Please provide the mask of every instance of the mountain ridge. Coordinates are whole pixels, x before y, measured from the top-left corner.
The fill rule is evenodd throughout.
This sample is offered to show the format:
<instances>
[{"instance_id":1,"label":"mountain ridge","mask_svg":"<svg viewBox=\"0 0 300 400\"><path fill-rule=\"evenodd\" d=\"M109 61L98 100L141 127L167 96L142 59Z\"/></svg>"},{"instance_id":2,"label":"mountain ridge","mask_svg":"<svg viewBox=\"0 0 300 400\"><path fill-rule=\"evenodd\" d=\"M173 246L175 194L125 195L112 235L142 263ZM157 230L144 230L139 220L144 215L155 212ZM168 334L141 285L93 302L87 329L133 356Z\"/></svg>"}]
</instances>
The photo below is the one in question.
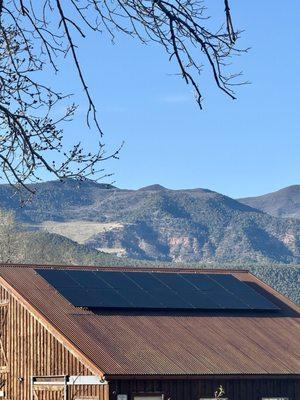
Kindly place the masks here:
<instances>
[{"instance_id":1,"label":"mountain ridge","mask_svg":"<svg viewBox=\"0 0 300 400\"><path fill-rule=\"evenodd\" d=\"M292 185L273 192L258 196L243 198L238 199L238 201L267 213L276 217L285 218L293 218L300 219L300 185Z\"/></svg>"},{"instance_id":2,"label":"mountain ridge","mask_svg":"<svg viewBox=\"0 0 300 400\"><path fill-rule=\"evenodd\" d=\"M300 221L292 219L283 219L274 217L239 201L208 189L193 189L171 190L157 184L136 190L120 189L110 185L68 180L63 183L56 181L46 182L34 185L37 192L31 201L20 207L18 196L14 196L13 188L7 185L0 185L0 208L12 210L16 213L16 217L31 230L46 231L59 234L84 245L88 248L131 258L166 261L222 263L229 262L257 262L296 263L300 262Z\"/></svg>"}]
</instances>

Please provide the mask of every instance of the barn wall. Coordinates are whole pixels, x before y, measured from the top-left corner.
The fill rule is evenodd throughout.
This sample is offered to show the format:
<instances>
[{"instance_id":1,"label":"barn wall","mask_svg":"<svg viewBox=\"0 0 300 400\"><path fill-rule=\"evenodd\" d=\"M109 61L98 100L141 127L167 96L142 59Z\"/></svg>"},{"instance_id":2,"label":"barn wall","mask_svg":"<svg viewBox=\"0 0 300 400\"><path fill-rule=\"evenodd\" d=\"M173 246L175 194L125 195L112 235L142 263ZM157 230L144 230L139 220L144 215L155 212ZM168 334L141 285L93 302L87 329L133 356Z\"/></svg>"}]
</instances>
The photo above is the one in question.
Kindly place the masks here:
<instances>
[{"instance_id":1,"label":"barn wall","mask_svg":"<svg viewBox=\"0 0 300 400\"><path fill-rule=\"evenodd\" d=\"M30 400L30 384L32 376L67 375L91 375L92 373L63 345L23 306L0 285L0 300L9 299L8 312L7 317L2 329L3 337L4 352L7 357L8 371L1 370L5 364L5 355L1 351L0 360L0 387L0 391L4 391L4 398L12 400ZM105 396L105 386L81 386L77 385L73 387L69 386L68 393L68 400L83 397L81 398L99 399L103 400ZM38 399L51 400L62 399L61 392L47 390L38 392ZM1 322L4 322L5 314L5 307L1 307L0 312Z\"/></svg>"},{"instance_id":2,"label":"barn wall","mask_svg":"<svg viewBox=\"0 0 300 400\"><path fill-rule=\"evenodd\" d=\"M127 394L129 400L133 400L134 393L159 393L164 394L164 400L198 400L203 397L203 398L213 397L213 394L218 387L222 385L229 400L261 400L262 397L287 397L291 400L300 400L300 380L292 379L273 379L208 379L164 380L118 380L110 382L110 400L117 400L117 394Z\"/></svg>"},{"instance_id":3,"label":"barn wall","mask_svg":"<svg viewBox=\"0 0 300 400\"><path fill-rule=\"evenodd\" d=\"M1 371L1 367L6 363L4 355L0 350L0 387L0 392L4 391L5 399L16 400L30 400L30 376L69 375L92 375L91 371L63 345L23 306L0 285L0 300L9 299L8 314L3 329L4 336L2 338L9 368L7 372ZM128 400L132 400L134 393L163 393L165 400L198 400L202 397L211 397L218 386L222 385L225 389L226 395L230 400L261 400L262 396L287 397L291 400L300 400L300 381L295 379L273 379L268 379L171 379L154 380L150 379L114 380L109 381L109 400L117 400L117 394L128 394ZM68 400L82 399L87 400L108 400L107 386L76 386L69 387ZM62 399L60 392L48 392L39 394L38 400L57 400ZM4 309L3 306L0 310L0 322L4 320ZM21 383L18 378L24 378Z\"/></svg>"}]
</instances>

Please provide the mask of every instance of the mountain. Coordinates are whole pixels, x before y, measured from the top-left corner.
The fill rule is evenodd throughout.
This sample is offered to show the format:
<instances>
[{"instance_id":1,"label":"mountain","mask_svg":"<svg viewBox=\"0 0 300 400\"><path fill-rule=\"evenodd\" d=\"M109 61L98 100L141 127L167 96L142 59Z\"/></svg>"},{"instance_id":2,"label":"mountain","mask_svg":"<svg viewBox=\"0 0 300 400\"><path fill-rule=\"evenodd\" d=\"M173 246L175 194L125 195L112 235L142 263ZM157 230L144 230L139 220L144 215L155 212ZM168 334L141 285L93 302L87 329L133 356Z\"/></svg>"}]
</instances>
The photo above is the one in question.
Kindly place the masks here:
<instances>
[{"instance_id":1,"label":"mountain","mask_svg":"<svg viewBox=\"0 0 300 400\"><path fill-rule=\"evenodd\" d=\"M0 185L0 208L14 210L18 219L24 223L28 230L37 231L46 231L64 236L93 250L97 249L107 253L139 259L182 262L228 263L260 262L300 263L300 220L277 218L221 194L205 189L171 190L158 185L153 185L137 190L122 190L109 185L98 184L89 181L80 183L72 180L68 180L63 183L56 181L37 184L32 187L37 193L31 200L20 205L20 194L16 195L9 185Z\"/></svg>"},{"instance_id":2,"label":"mountain","mask_svg":"<svg viewBox=\"0 0 300 400\"><path fill-rule=\"evenodd\" d=\"M15 263L40 264L56 264L79 265L109 265L118 263L119 259L104 253L99 252L95 250L86 248L84 245L81 245L65 237L47 232L39 231L41 232L22 232L18 233L16 243L14 243L14 253L11 261Z\"/></svg>"},{"instance_id":3,"label":"mountain","mask_svg":"<svg viewBox=\"0 0 300 400\"><path fill-rule=\"evenodd\" d=\"M300 185L293 185L271 193L256 197L251 197L239 199L239 201L251 207L253 207L277 217L291 218L295 218L300 219Z\"/></svg>"},{"instance_id":4,"label":"mountain","mask_svg":"<svg viewBox=\"0 0 300 400\"><path fill-rule=\"evenodd\" d=\"M179 266L173 263L158 262L117 257L89 249L85 245L80 245L64 237L57 235L41 231L39 232L18 232L14 235L15 241L12 245L13 251L11 263L35 264L40 265L44 264L69 265L92 265L119 266L159 267L165 268ZM246 268L268 284L300 305L300 293L299 289L300 281L300 266L266 265L229 265L222 265L223 268ZM206 264L196 264L188 265L185 263L179 265L183 267L206 268ZM210 264L208 268L219 268L220 266L215 264ZM0 234L0 261L2 244Z\"/></svg>"}]
</instances>

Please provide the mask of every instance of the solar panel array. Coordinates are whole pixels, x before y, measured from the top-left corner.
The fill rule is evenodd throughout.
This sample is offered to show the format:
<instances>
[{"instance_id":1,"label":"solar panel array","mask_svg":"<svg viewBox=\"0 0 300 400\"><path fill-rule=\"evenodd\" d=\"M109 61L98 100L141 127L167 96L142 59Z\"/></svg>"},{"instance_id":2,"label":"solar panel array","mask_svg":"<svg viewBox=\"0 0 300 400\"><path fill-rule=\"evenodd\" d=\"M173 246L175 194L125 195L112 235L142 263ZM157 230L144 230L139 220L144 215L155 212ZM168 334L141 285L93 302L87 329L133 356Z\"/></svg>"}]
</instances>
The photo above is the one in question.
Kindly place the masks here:
<instances>
[{"instance_id":1,"label":"solar panel array","mask_svg":"<svg viewBox=\"0 0 300 400\"><path fill-rule=\"evenodd\" d=\"M188 310L195 309L228 310L277 310L277 306L246 284L230 274L207 274L143 272L125 272L86 270L74 270L36 269L36 272L40 275L74 306L80 307L114 309L177 309Z\"/></svg>"}]
</instances>

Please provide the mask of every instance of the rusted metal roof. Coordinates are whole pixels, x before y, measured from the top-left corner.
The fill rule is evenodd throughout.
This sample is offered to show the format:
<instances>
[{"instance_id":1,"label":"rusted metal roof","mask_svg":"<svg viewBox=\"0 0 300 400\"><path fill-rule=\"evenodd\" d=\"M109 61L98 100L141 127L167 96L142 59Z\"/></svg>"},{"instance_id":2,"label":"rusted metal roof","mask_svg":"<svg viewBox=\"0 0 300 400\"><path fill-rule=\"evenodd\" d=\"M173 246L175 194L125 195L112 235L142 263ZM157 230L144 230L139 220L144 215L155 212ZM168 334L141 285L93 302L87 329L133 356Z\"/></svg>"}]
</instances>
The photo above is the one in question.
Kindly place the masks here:
<instances>
[{"instance_id":1,"label":"rusted metal roof","mask_svg":"<svg viewBox=\"0 0 300 400\"><path fill-rule=\"evenodd\" d=\"M231 273L239 279L248 283L282 309L278 312L240 312L228 311L220 312L206 311L188 312L148 311L104 312L79 309L73 306L40 276L34 270L35 266L0 266L0 274L2 283L32 307L34 313L45 321L93 365L108 376L132 375L136 376L149 375L165 376L210 375L221 375L228 374L239 375L266 374L279 375L300 374L300 308L290 301L246 271L209 270L210 273ZM208 270L183 269L192 273L207 273ZM68 267L82 269L105 269L100 267ZM131 270L131 268L119 268L107 267L106 269Z\"/></svg>"}]
</instances>

